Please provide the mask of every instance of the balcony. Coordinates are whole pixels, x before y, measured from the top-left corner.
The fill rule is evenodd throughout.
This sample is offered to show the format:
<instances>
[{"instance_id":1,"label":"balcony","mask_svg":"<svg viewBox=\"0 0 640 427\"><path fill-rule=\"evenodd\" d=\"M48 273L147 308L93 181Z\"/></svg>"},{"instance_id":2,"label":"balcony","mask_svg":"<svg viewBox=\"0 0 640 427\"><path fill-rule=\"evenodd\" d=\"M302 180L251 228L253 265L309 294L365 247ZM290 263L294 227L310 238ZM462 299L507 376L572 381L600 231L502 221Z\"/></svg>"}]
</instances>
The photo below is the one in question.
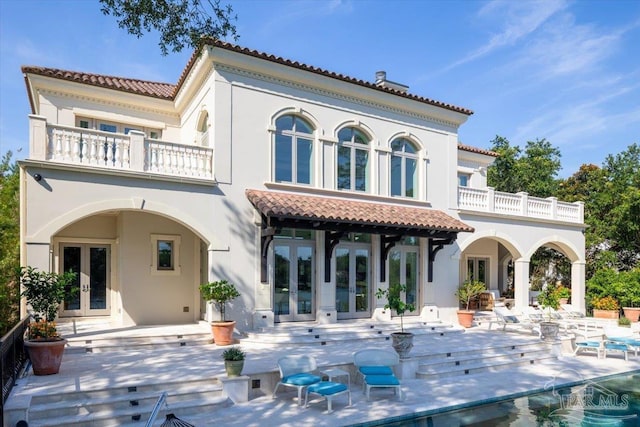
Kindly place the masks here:
<instances>
[{"instance_id":1,"label":"balcony","mask_svg":"<svg viewBox=\"0 0 640 427\"><path fill-rule=\"evenodd\" d=\"M30 115L30 159L116 171L142 172L171 177L191 178L199 180L213 181L213 149L194 145L186 145L158 140L146 139L144 133L137 131L132 131L127 135L59 125L48 124L45 117Z\"/></svg>"},{"instance_id":2,"label":"balcony","mask_svg":"<svg viewBox=\"0 0 640 427\"><path fill-rule=\"evenodd\" d=\"M556 197L542 198L531 197L523 192L514 194L496 191L490 187L483 189L464 187L458 187L458 209L462 210L540 219L551 220L582 224L584 220L584 204L580 202L570 203L558 201Z\"/></svg>"}]
</instances>

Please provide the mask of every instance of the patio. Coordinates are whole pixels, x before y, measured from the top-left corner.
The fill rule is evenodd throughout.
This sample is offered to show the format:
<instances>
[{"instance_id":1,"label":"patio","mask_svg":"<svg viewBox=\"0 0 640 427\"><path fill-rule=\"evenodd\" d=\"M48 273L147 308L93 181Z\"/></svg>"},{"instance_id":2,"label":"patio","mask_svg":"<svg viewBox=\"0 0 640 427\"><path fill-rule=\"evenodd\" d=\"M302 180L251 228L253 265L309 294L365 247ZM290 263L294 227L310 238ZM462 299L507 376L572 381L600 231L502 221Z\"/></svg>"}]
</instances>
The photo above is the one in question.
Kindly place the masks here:
<instances>
[{"instance_id":1,"label":"patio","mask_svg":"<svg viewBox=\"0 0 640 427\"><path fill-rule=\"evenodd\" d=\"M352 406L346 408L346 399L336 398L331 415L326 413L327 407L324 402L312 402L308 409L298 407L294 392L281 392L274 401L268 391L273 388L269 383L277 378L276 360L284 354L307 354L315 356L321 369L336 367L350 368L355 351L369 347L390 347L390 342L375 342L348 338L348 346L341 342L321 344L290 344L262 343L247 339L239 344L248 353L243 374L250 377L249 402L220 406L213 411L184 415L172 410L172 399L169 395L167 412L175 412L177 416L197 426L219 425L232 426L296 426L303 425L326 426L349 425L490 399L543 388L552 379L558 384L593 378L640 369L640 358L632 357L627 362L615 355L602 360L588 354L573 356L565 351L559 358L540 358L533 363L474 370L467 375L435 375L422 379L402 379L403 399L399 402L393 395L382 390L373 392L371 401L367 402L359 384L354 384L355 375L351 376ZM65 354L59 375L39 377L30 374L20 380L5 406L5 414L28 404L31 396L56 394L81 390L85 391L153 383L159 386L226 377L221 354L224 348L200 342L209 332L209 326L202 322L198 324L132 328L117 330L107 328L96 334L88 331L87 325L76 325L75 334L70 323L65 334L77 346L83 341L110 340L116 342L130 340L138 345L118 350L86 352L82 347L71 348ZM480 358L485 351L507 344L525 346L539 344L537 336L515 332L489 331L483 325L467 330L417 334L411 356L427 358L435 353L459 352L464 349ZM185 345L167 342L156 347L143 345L140 341L146 336L180 336ZM255 389L252 380L261 380L261 385ZM162 414L157 420L157 426L165 419ZM130 425L142 425L144 419Z\"/></svg>"}]
</instances>

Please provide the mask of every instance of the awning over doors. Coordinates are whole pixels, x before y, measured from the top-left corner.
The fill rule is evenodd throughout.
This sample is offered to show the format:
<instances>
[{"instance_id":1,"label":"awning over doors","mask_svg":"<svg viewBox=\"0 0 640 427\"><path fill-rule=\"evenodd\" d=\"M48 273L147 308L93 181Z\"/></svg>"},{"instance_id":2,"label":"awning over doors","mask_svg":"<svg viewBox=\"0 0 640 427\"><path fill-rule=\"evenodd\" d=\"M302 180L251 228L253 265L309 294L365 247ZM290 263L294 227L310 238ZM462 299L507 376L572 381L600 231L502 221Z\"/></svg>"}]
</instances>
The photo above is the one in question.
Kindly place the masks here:
<instances>
[{"instance_id":1,"label":"awning over doors","mask_svg":"<svg viewBox=\"0 0 640 427\"><path fill-rule=\"evenodd\" d=\"M344 234L351 232L375 234L381 235L382 248L381 255L381 281L386 280L385 263L389 250L405 236L425 237L429 239L429 269L428 280L432 282L432 267L435 254L446 245L454 242L458 232L474 232L473 228L439 210L390 203L362 201L343 198L273 191L267 191L248 189L246 193L247 198L262 216L262 263L261 282L267 282L267 249L277 230L284 228L299 228L325 231L325 281L330 281L330 261L334 248Z\"/></svg>"}]
</instances>

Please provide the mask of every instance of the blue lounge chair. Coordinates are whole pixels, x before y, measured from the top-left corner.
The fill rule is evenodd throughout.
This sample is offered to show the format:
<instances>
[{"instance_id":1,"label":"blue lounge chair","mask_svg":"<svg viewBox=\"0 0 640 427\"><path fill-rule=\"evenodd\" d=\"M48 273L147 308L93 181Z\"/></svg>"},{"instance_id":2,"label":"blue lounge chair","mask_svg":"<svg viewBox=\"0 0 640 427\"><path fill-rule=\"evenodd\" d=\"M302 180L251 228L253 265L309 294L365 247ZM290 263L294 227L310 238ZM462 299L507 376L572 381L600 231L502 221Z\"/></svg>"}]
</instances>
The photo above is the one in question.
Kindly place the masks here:
<instances>
[{"instance_id":1,"label":"blue lounge chair","mask_svg":"<svg viewBox=\"0 0 640 427\"><path fill-rule=\"evenodd\" d=\"M395 376L391 367L399 364L399 357L397 353L378 349L366 349L354 353L354 364L362 378L365 394L368 401L370 397L370 390L373 388L393 388L395 393L398 397L398 399L402 399L402 392L400 383L397 377Z\"/></svg>"},{"instance_id":2,"label":"blue lounge chair","mask_svg":"<svg viewBox=\"0 0 640 427\"><path fill-rule=\"evenodd\" d=\"M277 363L280 371L281 378L274 388L273 396L274 400L279 386L295 387L298 391L298 405L302 406L302 393L305 388L313 384L321 382L321 377L312 373L317 369L317 364L314 357L306 355L293 355L280 358Z\"/></svg>"}]
</instances>

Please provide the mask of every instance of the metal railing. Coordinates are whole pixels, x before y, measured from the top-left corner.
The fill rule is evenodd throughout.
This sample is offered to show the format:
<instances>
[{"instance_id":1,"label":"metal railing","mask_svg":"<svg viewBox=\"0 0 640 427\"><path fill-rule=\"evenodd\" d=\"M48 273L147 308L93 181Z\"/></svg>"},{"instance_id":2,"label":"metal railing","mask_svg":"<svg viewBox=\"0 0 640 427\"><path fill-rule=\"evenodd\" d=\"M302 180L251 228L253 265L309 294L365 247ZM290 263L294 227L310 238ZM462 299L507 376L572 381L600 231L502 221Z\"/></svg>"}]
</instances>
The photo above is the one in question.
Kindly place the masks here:
<instances>
[{"instance_id":1,"label":"metal railing","mask_svg":"<svg viewBox=\"0 0 640 427\"><path fill-rule=\"evenodd\" d=\"M159 412L166 403L167 396L167 392L163 391L157 401L154 407L146 424L146 427L151 427L155 421L156 418Z\"/></svg>"},{"instance_id":2,"label":"metal railing","mask_svg":"<svg viewBox=\"0 0 640 427\"><path fill-rule=\"evenodd\" d=\"M0 342L0 346L1 362L0 371L2 391L2 404L0 407L0 419L3 419L4 415L3 411L4 405L14 385L19 374L25 365L28 358L26 352L24 345L24 334L28 327L30 320L30 316L24 318L10 330L7 334L3 336Z\"/></svg>"}]
</instances>

